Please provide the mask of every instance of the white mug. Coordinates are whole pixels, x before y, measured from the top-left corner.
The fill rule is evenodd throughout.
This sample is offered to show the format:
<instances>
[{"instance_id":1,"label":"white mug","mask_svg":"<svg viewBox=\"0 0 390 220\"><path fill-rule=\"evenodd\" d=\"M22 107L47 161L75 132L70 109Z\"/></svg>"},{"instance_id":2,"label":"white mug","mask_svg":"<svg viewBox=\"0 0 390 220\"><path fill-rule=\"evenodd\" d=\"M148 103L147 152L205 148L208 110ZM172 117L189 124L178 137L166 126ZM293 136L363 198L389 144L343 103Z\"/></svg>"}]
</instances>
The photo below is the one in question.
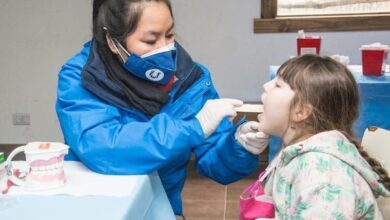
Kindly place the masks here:
<instances>
[{"instance_id":1,"label":"white mug","mask_svg":"<svg viewBox=\"0 0 390 220\"><path fill-rule=\"evenodd\" d=\"M26 145L18 147L11 152L6 161L8 179L16 185L21 186L28 190L42 190L55 188L63 186L66 181L63 165L64 157L68 152L69 147L63 143L53 142L31 142ZM27 170L16 172L17 170L12 168L12 161L13 157L21 152L25 152L26 160Z\"/></svg>"}]
</instances>

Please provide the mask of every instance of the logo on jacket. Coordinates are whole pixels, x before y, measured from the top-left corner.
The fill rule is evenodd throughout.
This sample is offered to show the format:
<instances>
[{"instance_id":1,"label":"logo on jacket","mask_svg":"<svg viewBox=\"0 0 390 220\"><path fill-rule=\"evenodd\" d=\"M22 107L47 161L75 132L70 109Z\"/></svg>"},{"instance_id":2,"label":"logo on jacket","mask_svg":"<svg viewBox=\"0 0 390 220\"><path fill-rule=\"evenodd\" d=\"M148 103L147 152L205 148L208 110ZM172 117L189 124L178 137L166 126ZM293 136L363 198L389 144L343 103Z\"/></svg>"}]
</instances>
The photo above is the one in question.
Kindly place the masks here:
<instances>
[{"instance_id":1,"label":"logo on jacket","mask_svg":"<svg viewBox=\"0 0 390 220\"><path fill-rule=\"evenodd\" d=\"M150 80L155 81L159 81L163 79L164 78L164 74L161 70L157 69L151 69L147 71L146 70L145 76Z\"/></svg>"}]
</instances>

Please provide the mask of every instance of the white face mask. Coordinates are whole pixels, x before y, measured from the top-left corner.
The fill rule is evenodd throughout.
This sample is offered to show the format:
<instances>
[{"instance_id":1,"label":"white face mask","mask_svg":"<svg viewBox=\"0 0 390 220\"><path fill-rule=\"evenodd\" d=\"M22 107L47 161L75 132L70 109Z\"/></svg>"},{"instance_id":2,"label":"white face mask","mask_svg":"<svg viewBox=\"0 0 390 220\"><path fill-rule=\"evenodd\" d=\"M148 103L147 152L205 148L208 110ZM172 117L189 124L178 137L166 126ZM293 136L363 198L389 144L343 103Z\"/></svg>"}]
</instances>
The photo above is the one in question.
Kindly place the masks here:
<instances>
[{"instance_id":1,"label":"white face mask","mask_svg":"<svg viewBox=\"0 0 390 220\"><path fill-rule=\"evenodd\" d=\"M144 58L160 53L166 52L177 49L175 48L175 44L173 42L167 45L152 51L145 54L140 57L142 58Z\"/></svg>"},{"instance_id":2,"label":"white face mask","mask_svg":"<svg viewBox=\"0 0 390 220\"><path fill-rule=\"evenodd\" d=\"M171 43L167 45L157 49L149 52L139 57L143 58L146 58L153 55L157 54L171 51L176 49L175 46L174 42ZM113 42L114 47L120 55L119 49L116 46L117 43L117 45L129 56L131 56L131 53L126 50L118 41L115 41L116 43ZM125 61L125 60L121 55L122 60Z\"/></svg>"}]
</instances>

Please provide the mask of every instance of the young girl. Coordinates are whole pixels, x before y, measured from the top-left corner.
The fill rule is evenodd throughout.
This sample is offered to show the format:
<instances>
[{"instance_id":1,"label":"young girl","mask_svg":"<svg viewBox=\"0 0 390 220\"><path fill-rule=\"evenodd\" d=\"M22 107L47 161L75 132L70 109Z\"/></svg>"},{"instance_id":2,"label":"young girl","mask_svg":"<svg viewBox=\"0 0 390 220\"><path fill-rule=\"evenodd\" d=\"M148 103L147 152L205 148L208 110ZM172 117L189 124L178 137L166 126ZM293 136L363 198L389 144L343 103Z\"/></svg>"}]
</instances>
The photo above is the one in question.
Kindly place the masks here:
<instances>
[{"instance_id":1,"label":"young girl","mask_svg":"<svg viewBox=\"0 0 390 220\"><path fill-rule=\"evenodd\" d=\"M390 196L390 180L387 173L375 159L371 158L353 138L353 124L358 116L359 97L357 85L352 74L346 67L330 58L311 55L304 55L287 61L280 68L275 79L268 82L264 85L264 92L261 98L264 105L264 113L259 116L260 125L259 130L282 138L284 147L267 169L264 189L266 195L271 195L275 204L275 218L280 219L383 219L375 199L379 196Z\"/></svg>"}]
</instances>

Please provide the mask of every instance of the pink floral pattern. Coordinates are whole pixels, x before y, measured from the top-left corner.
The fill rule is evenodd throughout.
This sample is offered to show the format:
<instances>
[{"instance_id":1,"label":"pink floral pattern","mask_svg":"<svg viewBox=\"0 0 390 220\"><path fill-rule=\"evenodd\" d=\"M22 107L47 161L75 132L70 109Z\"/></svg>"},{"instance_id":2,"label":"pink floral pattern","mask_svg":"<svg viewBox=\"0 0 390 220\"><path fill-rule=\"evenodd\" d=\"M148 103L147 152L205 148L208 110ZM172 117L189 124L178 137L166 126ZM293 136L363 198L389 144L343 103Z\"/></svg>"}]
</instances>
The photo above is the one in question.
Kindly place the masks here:
<instances>
[{"instance_id":1,"label":"pink floral pattern","mask_svg":"<svg viewBox=\"0 0 390 220\"><path fill-rule=\"evenodd\" d=\"M266 182L265 187L265 192L273 197L275 202L277 219L382 219L382 217L374 196L390 196L390 192L384 188L382 184L378 182L379 177L371 168L369 164L361 157L355 146L351 143L339 131L328 131L317 134L306 140L296 144L288 146L282 150L272 163L277 163L275 170L271 173Z\"/></svg>"}]
</instances>

